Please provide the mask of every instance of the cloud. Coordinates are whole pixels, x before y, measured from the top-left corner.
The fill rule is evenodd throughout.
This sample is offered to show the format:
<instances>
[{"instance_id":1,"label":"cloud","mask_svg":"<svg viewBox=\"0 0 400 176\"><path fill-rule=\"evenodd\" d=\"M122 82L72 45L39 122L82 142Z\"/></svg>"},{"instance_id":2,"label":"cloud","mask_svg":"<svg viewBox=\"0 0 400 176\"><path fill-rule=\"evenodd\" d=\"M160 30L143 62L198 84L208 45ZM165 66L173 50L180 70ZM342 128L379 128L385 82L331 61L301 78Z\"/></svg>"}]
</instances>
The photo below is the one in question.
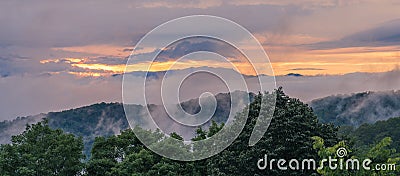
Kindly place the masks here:
<instances>
[{"instance_id":1,"label":"cloud","mask_svg":"<svg viewBox=\"0 0 400 176\"><path fill-rule=\"evenodd\" d=\"M311 44L328 40L328 39L323 38L319 37L316 37L304 34L293 34L287 33L280 31L273 33L270 32L258 33L255 34L256 38L264 45L269 46L297 46L307 44Z\"/></svg>"},{"instance_id":2,"label":"cloud","mask_svg":"<svg viewBox=\"0 0 400 176\"><path fill-rule=\"evenodd\" d=\"M138 52L134 51L130 57L129 64L129 68L141 68L142 71L145 65L152 61L152 68L168 69L175 61L180 61L176 64L185 64L184 68L192 67L205 66L206 62L209 62L209 65L220 64L226 67L227 63L224 59L222 60L214 55L213 56L209 53L215 53L225 58L231 62L240 64L248 62L244 55L238 50L233 46L223 41L211 38L203 37L193 37L179 40L171 44L165 48L160 48L152 50L147 50L147 52L140 50ZM157 58L153 58L154 55ZM183 60L178 60L182 58ZM158 71L159 69L154 70Z\"/></svg>"},{"instance_id":3,"label":"cloud","mask_svg":"<svg viewBox=\"0 0 400 176\"><path fill-rule=\"evenodd\" d=\"M121 102L122 88L122 75L95 77L78 77L65 73L42 75L15 75L0 78L0 108L1 106L0 116L0 120L13 119L18 116L22 116L38 114L43 112L56 111L87 105L100 102ZM373 91L398 90L400 86L400 70L395 70L390 72L376 73L356 73L341 75L315 76L290 77L286 76L276 76L277 86L282 86L287 94L305 101L337 94L347 94L356 92ZM182 101L197 97L206 90L215 94L221 92L226 92L226 86L218 79L204 75L199 76L185 81L180 95ZM162 76L153 76L146 85L150 93L147 101L159 105L160 100L158 92ZM129 74L133 76L131 83L135 85L132 92L141 92L141 81L145 75L140 72L134 72ZM252 92L258 92L259 86L257 77L245 77L247 84ZM172 72L170 79L175 80L189 72L193 72L195 68L190 69L176 70ZM226 75L234 75L233 70L217 68L207 68L209 69L220 72ZM140 104L141 94L139 94L130 101L135 101ZM267 79L267 83L272 83L268 76L261 76L262 79ZM239 80L229 80L240 84Z\"/></svg>"},{"instance_id":4,"label":"cloud","mask_svg":"<svg viewBox=\"0 0 400 176\"><path fill-rule=\"evenodd\" d=\"M94 57L86 59L83 63L86 64L97 64L114 65L121 65L121 64L125 65L127 63L128 57L105 57L99 56L101 57Z\"/></svg>"},{"instance_id":5,"label":"cloud","mask_svg":"<svg viewBox=\"0 0 400 176\"><path fill-rule=\"evenodd\" d=\"M65 1L56 3L48 0L43 0L39 2L22 2L18 1L8 2L0 2L0 22L2 26L0 33L0 46L16 46L35 47L70 47L106 44L133 45L146 33L158 25L169 20L179 17L196 14L206 14L224 17L231 19L247 27L252 31L263 31L281 22L282 16L291 16L297 14L305 14L301 7L288 6L286 11L282 11L282 7L270 6L241 6L226 4L216 7L214 1L173 1L169 2L147 1L130 1L126 0L115 2L103 1L99 1L94 4L92 1L83 2L74 0L70 1ZM188 6L194 8L189 10L181 6ZM263 18L266 16L274 16L274 18ZM246 13L249 11L253 13Z\"/></svg>"},{"instance_id":6,"label":"cloud","mask_svg":"<svg viewBox=\"0 0 400 176\"><path fill-rule=\"evenodd\" d=\"M222 5L223 1L221 0L194 0L190 1L180 0L160 1L156 0L149 0L151 1L147 1L140 3L139 7L148 8L157 8L161 7L170 8L181 8L186 9L184 8L199 9L204 9L212 7L217 7Z\"/></svg>"},{"instance_id":7,"label":"cloud","mask_svg":"<svg viewBox=\"0 0 400 176\"><path fill-rule=\"evenodd\" d=\"M291 96L296 97L304 101L309 101L315 99L320 98L331 95L342 94L349 94L357 92L374 91L399 90L400 84L400 70L393 70L393 71L378 73L353 73L342 75L314 76L293 77L281 76L277 77L277 85L282 86L287 94Z\"/></svg>"},{"instance_id":8,"label":"cloud","mask_svg":"<svg viewBox=\"0 0 400 176\"><path fill-rule=\"evenodd\" d=\"M398 7L391 1L335 1L331 0L317 1L313 0L295 1L262 1L258 0L244 1L185 1L177 0L165 2L157 1L130 1L126 0L115 2L99 1L94 4L92 1L73 1L54 2L46 0L38 2L22 2L18 1L8 2L0 2L0 21L2 25L0 46L49 47L71 47L104 44L133 45L146 33L161 23L179 17L195 14L203 14L221 16L232 20L242 25L254 33L285 31L284 34L307 35L314 37L326 37L322 35L330 35L331 31L342 35L355 31L347 29L353 26L365 27L365 24L375 24L396 16L396 12L387 15L387 8L391 9ZM359 13L360 10L368 20L359 20L357 15L352 18L343 18L343 14ZM369 8L378 7L373 10L357 9L360 4ZM333 26L342 25L340 29ZM320 29L324 26L328 29ZM365 11L370 11L366 15ZM309 7L313 7L311 11Z\"/></svg>"},{"instance_id":9,"label":"cloud","mask_svg":"<svg viewBox=\"0 0 400 176\"><path fill-rule=\"evenodd\" d=\"M124 0L116 2L106 1L66 1L56 2L48 0L38 1L0 1L0 23L2 27L0 31L0 92L2 112L0 118L13 118L17 115L25 115L78 106L99 101L112 101L120 99L120 76L110 76L113 68L121 69L134 44L149 31L158 25L175 18L195 14L203 14L219 16L235 21L257 36L268 50L272 46L281 46L271 56L271 61L276 61L281 70L294 69L308 71L315 67L326 69L328 73L337 73L350 64L349 70L363 70L359 64L364 64L362 68L373 68L373 71L386 70L398 60L398 50L394 49L387 53L376 52L365 55L367 49L354 54L299 53L304 49L338 48L353 46L376 46L399 45L399 20L382 23L400 17L399 3L395 1L376 1L372 0L362 1L333 1L329 0L321 1L308 0L302 1L262 1L258 0L244 1L184 1L176 0L166 3L159 1L134 1ZM294 78L278 77L279 83L291 94L305 100L334 93L356 91L364 89L391 89L397 87L398 72L393 72L390 81L389 74L361 74L337 76L325 76ZM164 51L164 60L171 60L195 50L218 50L233 58L232 50L223 45L206 41L190 41L188 46L177 44ZM147 62L143 59L148 54L161 51L156 48L141 48L137 50L138 63ZM79 67L66 58L78 58L88 67ZM81 74L95 74L101 77L77 77L68 73ZM42 60L58 60L58 62L41 63ZM119 46L111 51L107 50L111 46ZM216 63L208 62L210 66L220 66ZM366 85L364 77L372 79ZM377 62L386 64L385 68L377 64ZM230 29L217 29L228 33ZM327 64L335 65L328 68ZM106 72L108 76L101 76ZM293 47L288 49L287 44Z\"/></svg>"},{"instance_id":10,"label":"cloud","mask_svg":"<svg viewBox=\"0 0 400 176\"><path fill-rule=\"evenodd\" d=\"M400 44L400 30L399 32L400 24L400 19L396 19L384 23L374 28L363 31L346 37L342 40L351 40L361 42L365 42L367 44L370 42L380 42L389 44L393 45L396 44Z\"/></svg>"},{"instance_id":11,"label":"cloud","mask_svg":"<svg viewBox=\"0 0 400 176\"><path fill-rule=\"evenodd\" d=\"M162 50L158 56L157 61L164 61L175 60L180 58L188 54L195 52L202 51L218 53L226 58L234 59L239 60L238 57L242 57L242 55L236 48L225 42L220 40L210 38L198 37L187 39L178 41L172 44L165 49Z\"/></svg>"},{"instance_id":12,"label":"cloud","mask_svg":"<svg viewBox=\"0 0 400 176\"><path fill-rule=\"evenodd\" d=\"M400 19L395 19L397 20L392 20L384 23L376 27L366 30L350 35L344 37L339 40L328 41L324 42L320 42L308 45L310 47L313 49L333 49L337 48L356 47L370 47L385 46L400 45L400 30L399 32L400 24Z\"/></svg>"},{"instance_id":13,"label":"cloud","mask_svg":"<svg viewBox=\"0 0 400 176\"><path fill-rule=\"evenodd\" d=\"M10 56L8 57L0 57L0 77L17 76L41 76L45 75L66 74L72 74L78 76L99 76L112 75L118 73L120 73L124 71L127 58L109 57L76 58L61 58L41 60L30 58L18 56Z\"/></svg>"},{"instance_id":14,"label":"cloud","mask_svg":"<svg viewBox=\"0 0 400 176\"><path fill-rule=\"evenodd\" d=\"M15 57L11 57L3 58L5 57L0 57L0 75L4 77L8 76L19 75L25 75L29 74L38 75L45 73L58 72L65 71L71 69L71 68L70 64L66 63L66 62L54 63L49 62L49 63L42 64L36 60L30 58L26 58L18 56L13 56Z\"/></svg>"},{"instance_id":15,"label":"cloud","mask_svg":"<svg viewBox=\"0 0 400 176\"><path fill-rule=\"evenodd\" d=\"M134 50L131 48L125 48L124 47L123 52L132 52Z\"/></svg>"},{"instance_id":16,"label":"cloud","mask_svg":"<svg viewBox=\"0 0 400 176\"><path fill-rule=\"evenodd\" d=\"M62 47L79 46L93 44L105 44L118 43L129 44L132 39L138 39L145 31L139 29L145 26L151 28L152 21L150 24L145 20L139 24L129 21L135 20L139 13L146 16L150 14L143 9L133 9L129 7L135 7L136 2L122 1L118 3L113 3L105 1L99 1L94 4L90 1L83 2L77 1L65 1L56 3L45 0L37 3L25 2L1 2L0 5L0 22L3 27L0 36L1 40L0 45L14 45L30 47L46 46L47 47ZM158 24L155 20L152 24Z\"/></svg>"},{"instance_id":17,"label":"cloud","mask_svg":"<svg viewBox=\"0 0 400 176\"><path fill-rule=\"evenodd\" d=\"M87 55L100 56L114 57L118 57L129 56L129 55L132 50L133 49L125 48L127 46L108 45L102 44L104 45L87 45L83 46L67 47L56 47L51 49L55 50L80 53Z\"/></svg>"},{"instance_id":18,"label":"cloud","mask_svg":"<svg viewBox=\"0 0 400 176\"><path fill-rule=\"evenodd\" d=\"M315 68L295 68L291 69L288 69L288 71L294 71L303 70L301 71L308 70L325 70L327 69Z\"/></svg>"},{"instance_id":19,"label":"cloud","mask_svg":"<svg viewBox=\"0 0 400 176\"><path fill-rule=\"evenodd\" d=\"M267 1L263 0L249 0L245 1L241 0L205 0L201 1L197 0L188 1L182 0L172 0L167 2L163 1L155 0L150 0L142 3L138 3L139 7L148 8L157 8L162 7L171 8L175 8L188 9L186 8L195 9L205 9L209 8L220 7L224 5L247 6L273 5L274 6L299 6L305 8L321 8L334 7L341 6L354 5L362 3L366 3L377 2L376 0L349 0L345 1L329 0L299 0L295 1L289 0L271 0Z\"/></svg>"},{"instance_id":20,"label":"cloud","mask_svg":"<svg viewBox=\"0 0 400 176\"><path fill-rule=\"evenodd\" d=\"M335 0L300 0L296 1L286 0L271 0L267 1L261 0L252 0L246 1L236 0L232 0L234 1L229 1L229 3L240 6L247 5L267 5L286 6L290 5L295 6L299 6L305 8L315 8L320 7L318 8L325 7L332 7L345 4L345 3L342 4Z\"/></svg>"},{"instance_id":21,"label":"cloud","mask_svg":"<svg viewBox=\"0 0 400 176\"><path fill-rule=\"evenodd\" d=\"M61 74L47 75L43 75L39 76L35 75L26 75L22 76L18 75L0 78L0 108L1 106L0 117L1 120L9 119L13 119L19 116L24 116L38 114L42 112L57 111L74 107L79 107L83 105L87 105L104 101L109 102L121 101L121 80L117 77L101 77L97 78L89 77L78 77L65 73L59 73Z\"/></svg>"}]
</instances>

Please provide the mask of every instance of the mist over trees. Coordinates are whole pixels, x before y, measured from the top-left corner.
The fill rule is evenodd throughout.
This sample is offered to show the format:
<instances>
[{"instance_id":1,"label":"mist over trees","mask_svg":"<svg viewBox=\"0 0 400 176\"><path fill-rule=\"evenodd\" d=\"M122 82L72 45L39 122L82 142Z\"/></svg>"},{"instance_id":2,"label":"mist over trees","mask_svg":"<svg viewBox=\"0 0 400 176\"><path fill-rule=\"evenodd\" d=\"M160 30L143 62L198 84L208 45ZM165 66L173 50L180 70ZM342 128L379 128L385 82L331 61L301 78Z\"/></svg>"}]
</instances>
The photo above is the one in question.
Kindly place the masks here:
<instances>
[{"instance_id":1,"label":"mist over trees","mask_svg":"<svg viewBox=\"0 0 400 176\"><path fill-rule=\"evenodd\" d=\"M387 119L400 116L400 91L387 91L383 92L367 92L357 93L349 95L339 95L329 96L324 98L318 99L311 101L310 105L313 109L315 113L319 118L322 123L332 123L338 126L342 126L344 125L357 127L365 123L374 123L380 120L387 120Z\"/></svg>"},{"instance_id":2,"label":"mist over trees","mask_svg":"<svg viewBox=\"0 0 400 176\"><path fill-rule=\"evenodd\" d=\"M57 114L56 118L64 121L54 121L50 123L46 120L32 125L28 125L26 129L22 134L13 136L11 144L3 144L0 148L0 175L141 175L339 175L365 175L369 172L314 170L280 170L276 168L262 170L257 167L257 161L266 154L271 158L291 160L293 157L299 160L311 158L317 160L329 156L335 157L334 152L339 147L345 147L350 150L348 157L360 158L369 157L378 162L399 164L399 155L394 148L393 143L396 149L398 137L396 132L388 134L384 132L383 128L396 130L397 120L362 126L357 129L350 127L346 129L340 129L332 124L321 123L310 107L299 100L285 95L281 88L274 92L277 96L274 116L267 132L255 146L248 146L249 139L260 111L262 96L267 96L271 93L257 94L248 107L249 115L245 127L236 140L227 148L219 154L203 160L187 162L170 160L157 154L148 149L135 135L131 129L122 129L124 122L113 121L121 131L116 136L112 128L93 126L85 127L86 124L98 122L98 117L116 116L111 112L121 113L120 105L106 106L109 104L97 104L95 108L111 108L105 112L87 111L80 109ZM202 140L211 137L224 127L224 124L213 121L208 129L197 128L196 136L191 140ZM84 149L84 138L79 137L97 128L111 133L102 133L97 137L93 138L90 150L90 155L87 155L88 149ZM170 144L160 131L151 131L141 130L151 140L158 141L162 139L168 147L179 147L184 146L183 141L179 144ZM369 129L373 129L373 143L365 137ZM377 175L396 175L400 173L393 172L372 172ZM57 123L64 124L64 130L51 128ZM171 133L170 137L182 140L181 134ZM80 123L73 120L79 117Z\"/></svg>"}]
</instances>

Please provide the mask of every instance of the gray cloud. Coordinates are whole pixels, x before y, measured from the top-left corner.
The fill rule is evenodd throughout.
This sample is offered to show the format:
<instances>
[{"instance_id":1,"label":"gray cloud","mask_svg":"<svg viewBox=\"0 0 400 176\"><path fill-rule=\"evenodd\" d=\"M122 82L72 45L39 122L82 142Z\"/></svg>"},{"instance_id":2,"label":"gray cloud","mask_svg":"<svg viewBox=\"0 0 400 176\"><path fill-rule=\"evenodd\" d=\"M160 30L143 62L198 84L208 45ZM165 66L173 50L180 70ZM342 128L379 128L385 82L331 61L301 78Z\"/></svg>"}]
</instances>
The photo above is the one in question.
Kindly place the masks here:
<instances>
[{"instance_id":1,"label":"gray cloud","mask_svg":"<svg viewBox=\"0 0 400 176\"><path fill-rule=\"evenodd\" d=\"M342 75L314 76L291 77L285 76L280 76L276 78L278 86L283 86L285 92L292 96L296 97L304 101L309 101L318 98L324 97L329 95L344 94L349 94L357 92L373 91L400 90L400 70L393 70L393 71L380 73L353 73Z\"/></svg>"},{"instance_id":2,"label":"gray cloud","mask_svg":"<svg viewBox=\"0 0 400 176\"><path fill-rule=\"evenodd\" d=\"M339 48L350 47L373 46L383 46L400 45L400 19L395 19L397 20L392 20L379 25L379 26L350 35L344 37L338 40L330 41L326 42L322 42L306 45L314 49L326 49Z\"/></svg>"},{"instance_id":3,"label":"gray cloud","mask_svg":"<svg viewBox=\"0 0 400 176\"><path fill-rule=\"evenodd\" d=\"M132 52L134 50L131 48L125 48L124 47L123 52Z\"/></svg>"},{"instance_id":4,"label":"gray cloud","mask_svg":"<svg viewBox=\"0 0 400 176\"><path fill-rule=\"evenodd\" d=\"M117 77L112 77L106 78L102 77L96 78L88 77L82 78L78 78L72 75L61 73L59 74L42 76L30 75L16 76L18 75L0 78L0 108L1 106L0 117L1 120L9 119L13 119L18 116L22 116L38 114L42 112L57 111L74 107L79 107L83 105L87 105L104 101L108 102L121 101L121 79Z\"/></svg>"},{"instance_id":5,"label":"gray cloud","mask_svg":"<svg viewBox=\"0 0 400 176\"><path fill-rule=\"evenodd\" d=\"M223 41L212 38L202 37L193 37L191 38L187 38L179 40L162 49L160 48L156 49L153 51L145 53L133 54L131 57L130 64L133 64L150 61L152 59L153 55L158 54L154 61L160 62L169 61L173 61L178 59L186 55L197 52L203 52L201 51L207 52L216 53L228 59L232 62L247 61L240 51L233 46ZM198 56L190 58L192 60L206 60L210 58L205 58Z\"/></svg>"},{"instance_id":6,"label":"gray cloud","mask_svg":"<svg viewBox=\"0 0 400 176\"><path fill-rule=\"evenodd\" d=\"M26 75L28 74L39 75L43 73L56 72L66 71L72 69L71 65L67 63L63 62L57 63L51 63L41 64L38 60L27 58L17 56L13 56L8 58L0 57L0 75L3 77L17 75Z\"/></svg>"},{"instance_id":7,"label":"gray cloud","mask_svg":"<svg viewBox=\"0 0 400 176\"><path fill-rule=\"evenodd\" d=\"M284 26L281 19L290 16L302 14L307 14L303 8L290 5L285 7L273 5L262 5L258 6L246 5L239 6L226 4L221 7L211 7L204 9L195 8L189 9L157 7L153 8L143 8L144 1L119 1L118 3L106 1L66 1L56 2L44 0L39 2L23 2L19 1L5 2L0 2L0 24L2 24L2 29L0 32L0 46L19 45L17 46L36 47L40 46L55 47L63 47L94 44L108 44L112 43L133 44L137 42L144 34L163 22L182 16L196 14L207 14L221 16L238 22L252 31L263 31L275 28L274 26ZM274 16L274 18L263 18L266 16ZM287 8L283 12L282 8ZM249 11L253 13L244 13Z\"/></svg>"},{"instance_id":8,"label":"gray cloud","mask_svg":"<svg viewBox=\"0 0 400 176\"><path fill-rule=\"evenodd\" d=\"M113 65L126 64L128 59L128 57L92 57L83 63L90 64L100 64Z\"/></svg>"},{"instance_id":9,"label":"gray cloud","mask_svg":"<svg viewBox=\"0 0 400 176\"><path fill-rule=\"evenodd\" d=\"M165 50L162 50L157 58L157 61L161 61L174 60L178 59L188 54L199 51L203 51L217 53L227 58L237 58L243 55L234 47L225 42L216 39L201 37L196 37L194 38L184 39L176 42L167 47Z\"/></svg>"},{"instance_id":10,"label":"gray cloud","mask_svg":"<svg viewBox=\"0 0 400 176\"><path fill-rule=\"evenodd\" d=\"M356 24L362 26L363 21L353 21L348 17L345 22L340 15L335 14L337 10L342 14L355 11L348 7L362 4L366 6L376 7L373 1L367 1L363 3L356 1L341 2L328 0L324 1L307 0L303 1L263 1L255 0L243 2L239 1L220 1L216 3L212 1L187 1L183 3L179 0L166 2L156 1L141 1L137 0L131 1L125 0L116 2L104 1L76 1L78 0L55 2L47 0L42 0L37 2L21 1L0 2L0 23L2 27L0 34L0 46L6 47L13 46L36 47L61 47L98 44L107 44L114 43L128 45L133 45L147 32L163 22L186 15L201 14L215 15L230 19L242 25L254 33L269 32L282 34L301 33L315 29L315 26L325 26L320 23L328 21L336 26L340 25L342 30L337 29L342 35L346 33L346 24ZM381 7L368 15L375 16L367 22L375 24L390 19L390 17L374 17L384 13L386 9ZM329 7L333 14L329 16L330 21L318 16ZM378 4L387 7L396 7L395 2L385 1ZM310 17L314 25L310 25L308 20L301 17ZM297 26L302 24L306 20L305 26ZM329 37L327 30L319 30L326 32Z\"/></svg>"}]
</instances>

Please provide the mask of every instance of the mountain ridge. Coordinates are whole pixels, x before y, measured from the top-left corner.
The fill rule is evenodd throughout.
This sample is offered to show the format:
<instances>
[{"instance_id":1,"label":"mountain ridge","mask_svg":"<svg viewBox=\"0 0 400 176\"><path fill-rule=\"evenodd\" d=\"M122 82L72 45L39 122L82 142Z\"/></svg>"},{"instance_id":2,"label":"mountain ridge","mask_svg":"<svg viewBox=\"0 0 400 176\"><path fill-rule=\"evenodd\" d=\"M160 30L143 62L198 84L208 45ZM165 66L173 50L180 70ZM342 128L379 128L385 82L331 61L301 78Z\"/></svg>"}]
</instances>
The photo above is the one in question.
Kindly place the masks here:
<instances>
[{"instance_id":1,"label":"mountain ridge","mask_svg":"<svg viewBox=\"0 0 400 176\"><path fill-rule=\"evenodd\" d=\"M122 103L101 103L95 104L58 112L54 112L44 113L32 116L23 117L19 117L11 121L6 121L0 122L0 143L9 143L12 135L16 135L22 132L25 128L26 124L31 124L36 123L47 118L50 127L62 129L64 131L78 136L82 136L85 143L85 150L88 154L95 137L100 136L107 136L119 134L121 130L129 129L129 124L125 116L124 108ZM400 116L400 91L387 91L383 92L369 92L355 93L348 95L334 95L314 100L309 103L321 123L332 123L338 126L351 126L355 128L365 123L372 124L378 121L385 120ZM221 123L227 120L229 112L229 93L216 94L217 104L217 111L212 118L217 122ZM183 109L189 113L194 114L199 111L198 100L194 99L180 103ZM133 107L138 113L145 109L142 105L128 105ZM250 93L250 101L255 95Z\"/></svg>"},{"instance_id":2,"label":"mountain ridge","mask_svg":"<svg viewBox=\"0 0 400 176\"><path fill-rule=\"evenodd\" d=\"M90 149L96 136L109 136L118 134L123 130L127 129L130 127L127 119L125 115L124 108L122 103L107 103L103 102L90 105L57 112L42 113L38 115L23 117L19 117L11 121L6 120L0 123L0 143L10 143L11 136L19 134L24 130L27 124L29 125L47 119L50 127L54 129L62 129L64 132L73 134L82 137L85 144L85 153L90 154ZM221 123L228 119L229 113L229 109L225 109L228 103L229 105L231 93L220 93L215 95L217 102L217 109L212 118L216 122ZM194 114L198 111L199 107L198 101L195 98L181 103L183 108L189 113ZM145 110L144 106L140 105L126 105L135 111L140 112ZM249 92L249 96L251 101L255 95ZM150 105L150 109L159 107L157 105Z\"/></svg>"},{"instance_id":3,"label":"mountain ridge","mask_svg":"<svg viewBox=\"0 0 400 176\"><path fill-rule=\"evenodd\" d=\"M355 93L348 95L334 95L318 99L312 100L309 104L313 109L315 114L316 114L322 123L332 123L338 126L346 125L358 127L364 123L374 123L380 120L386 120L390 118L400 116L400 90L393 90L391 91L382 91L376 92L368 91L359 93Z\"/></svg>"}]
</instances>

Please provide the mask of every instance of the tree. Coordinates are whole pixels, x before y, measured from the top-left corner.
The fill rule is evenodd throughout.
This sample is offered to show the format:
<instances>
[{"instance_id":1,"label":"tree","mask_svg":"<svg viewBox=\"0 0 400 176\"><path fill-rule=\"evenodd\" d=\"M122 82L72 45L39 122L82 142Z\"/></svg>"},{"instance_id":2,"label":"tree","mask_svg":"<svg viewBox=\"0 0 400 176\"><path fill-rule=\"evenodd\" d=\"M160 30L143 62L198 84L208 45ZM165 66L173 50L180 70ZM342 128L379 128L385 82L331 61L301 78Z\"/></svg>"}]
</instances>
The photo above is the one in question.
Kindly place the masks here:
<instances>
[{"instance_id":1,"label":"tree","mask_svg":"<svg viewBox=\"0 0 400 176\"><path fill-rule=\"evenodd\" d=\"M119 162L123 162L130 154L135 153L139 153L144 147L144 146L135 135L132 130L126 130L121 132L121 134L117 136L103 137L99 137L95 138L95 139L91 153L91 157L87 164L86 170L89 175L110 175L114 167L116 167Z\"/></svg>"},{"instance_id":2,"label":"tree","mask_svg":"<svg viewBox=\"0 0 400 176\"><path fill-rule=\"evenodd\" d=\"M94 145L92 151L92 156L87 165L87 175L110 175L114 176L116 175L120 176L143 175L201 175L196 173L195 167L193 162L188 162L174 161L163 157L151 151L140 142L133 131L134 130L128 130L122 131L120 135L108 137L99 137L95 139ZM150 141L160 141L163 135L158 131L151 132L146 130L135 128L135 132L142 133ZM170 140L173 138L182 140L183 138L176 133L172 133L170 138L165 137L161 143L154 143L162 147L166 148L181 147L172 144Z\"/></svg>"},{"instance_id":3,"label":"tree","mask_svg":"<svg viewBox=\"0 0 400 176\"><path fill-rule=\"evenodd\" d=\"M26 129L22 134L12 137L12 143L8 144L2 145L0 151L1 155L0 164L0 173L4 175L53 175L79 175L84 167L82 162L85 158L82 152L83 148L83 143L81 138L78 138L71 134L65 134L61 129L53 130L48 126L47 121L43 121L31 126L27 125Z\"/></svg>"},{"instance_id":4,"label":"tree","mask_svg":"<svg viewBox=\"0 0 400 176\"><path fill-rule=\"evenodd\" d=\"M394 164L398 167L400 163L400 153L396 153L396 149L390 148L390 146L392 143L392 139L389 137L385 137L368 151L364 155L364 157L370 158L374 163L389 164ZM399 175L400 173L399 171L382 170L376 171L377 170L373 171L373 174L369 173L371 175Z\"/></svg>"},{"instance_id":5,"label":"tree","mask_svg":"<svg viewBox=\"0 0 400 176\"><path fill-rule=\"evenodd\" d=\"M399 153L396 153L396 150L389 147L392 142L391 137L386 137L379 142L369 148L362 148L362 151L354 152L350 150L348 155L343 158L342 157L343 161L347 161L347 159L357 159L360 163L364 161L364 159L370 159L372 163L369 166L371 170L366 170L361 166L359 166L359 169L355 169L348 167L352 169L331 169L328 167L324 167L324 169L317 171L322 175L328 175L326 176L335 175L350 175L359 176L370 175L374 176L387 175L392 176L399 175L400 172L395 170L375 170L376 164L384 165L393 164L397 167L400 163L400 157ZM316 141L314 141L314 148L318 150L318 155L322 158L326 158L331 157L335 159L339 159L336 155L337 150L341 147L349 149L348 145L347 146L343 140L331 147L326 147L322 138L316 136L312 138Z\"/></svg>"},{"instance_id":6,"label":"tree","mask_svg":"<svg viewBox=\"0 0 400 176\"><path fill-rule=\"evenodd\" d=\"M340 141L340 142L331 147L327 147L325 146L325 142L323 138L316 136L314 137L313 138L314 142L313 147L318 150L318 155L320 159L327 159L330 157L339 160L338 155L337 157L336 153L339 148L343 148L350 152L350 150L348 150L350 147L346 145L344 141ZM318 169L317 172L322 175L328 175L326 176L337 175L350 175L351 171L344 169L332 169L328 167L325 163L323 169ZM351 157L348 154L343 160L345 161ZM319 166L324 163L317 163L317 167L319 167Z\"/></svg>"},{"instance_id":7,"label":"tree","mask_svg":"<svg viewBox=\"0 0 400 176\"><path fill-rule=\"evenodd\" d=\"M317 150L313 148L313 136L323 136L327 145L335 144L339 141L336 136L337 129L332 125L325 125L319 124L317 118L313 113L312 109L297 99L290 98L283 93L282 88L273 93L260 94L254 97L254 101L247 107L249 111L248 118L241 117L246 113L239 113L236 119L248 119L244 129L238 137L227 149L216 155L199 161L189 162L175 161L159 156L142 145L136 138L134 134L143 136L153 147L165 151L179 151L176 153L184 156L189 149L185 147L184 143L176 143L171 139L183 139L177 134L172 132L171 137L166 137L155 130L154 132L136 129L135 134L131 130L124 132L120 135L107 138L96 138L92 152L92 158L89 162L88 171L88 175L207 175L317 175L317 171L311 170L289 171L283 171L275 169L271 170L259 170L256 162L266 154L270 157L278 159L304 159L313 158L317 160L319 156ZM277 98L274 116L268 130L258 143L253 146L249 146L249 139L255 125L257 118L260 113L261 99L270 99ZM192 139L194 141L203 140L217 134L225 125L212 122L207 131L198 128L196 137ZM197 151L201 147L208 147L208 146L194 146L193 147L193 152ZM233 128L233 125L226 125L225 128ZM210 150L214 150L211 146Z\"/></svg>"},{"instance_id":8,"label":"tree","mask_svg":"<svg viewBox=\"0 0 400 176\"><path fill-rule=\"evenodd\" d=\"M282 159L290 160L294 158L299 160L311 158L318 159L318 153L312 146L313 141L312 136L321 135L327 138L330 143L336 143L338 140L336 136L337 129L330 125L323 125L319 124L317 118L310 107L297 99L291 98L284 94L281 87L273 93L277 96L272 93L259 94L249 106L249 112L246 125L237 139L226 149L222 152L208 160L208 174L215 175L317 175L316 171L310 170L278 170L276 167L271 170L267 169L261 170L257 168L257 161L262 158L267 154L269 158ZM273 118L267 131L258 143L253 146L248 146L248 142L259 114L260 114L261 100L274 98L276 97L276 105ZM264 101L262 103L269 103Z\"/></svg>"}]
</instances>

